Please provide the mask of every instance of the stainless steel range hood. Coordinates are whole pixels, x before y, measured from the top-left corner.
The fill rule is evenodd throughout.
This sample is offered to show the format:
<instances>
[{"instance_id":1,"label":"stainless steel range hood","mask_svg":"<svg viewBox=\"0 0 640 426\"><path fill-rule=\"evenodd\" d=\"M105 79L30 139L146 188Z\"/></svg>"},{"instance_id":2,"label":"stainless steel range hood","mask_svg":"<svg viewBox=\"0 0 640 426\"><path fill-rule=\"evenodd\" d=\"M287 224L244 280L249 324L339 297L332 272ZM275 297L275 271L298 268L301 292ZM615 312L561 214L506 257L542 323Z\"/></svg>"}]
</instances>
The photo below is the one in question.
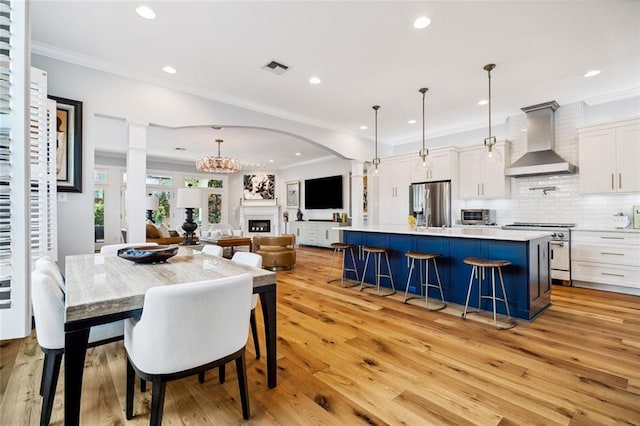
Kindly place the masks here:
<instances>
[{"instance_id":1,"label":"stainless steel range hood","mask_svg":"<svg viewBox=\"0 0 640 426\"><path fill-rule=\"evenodd\" d=\"M576 173L576 167L566 161L553 151L555 142L554 127L554 111L560 106L554 101L544 103L521 109L527 114L527 151L524 155L505 170L505 176L513 177Z\"/></svg>"}]
</instances>

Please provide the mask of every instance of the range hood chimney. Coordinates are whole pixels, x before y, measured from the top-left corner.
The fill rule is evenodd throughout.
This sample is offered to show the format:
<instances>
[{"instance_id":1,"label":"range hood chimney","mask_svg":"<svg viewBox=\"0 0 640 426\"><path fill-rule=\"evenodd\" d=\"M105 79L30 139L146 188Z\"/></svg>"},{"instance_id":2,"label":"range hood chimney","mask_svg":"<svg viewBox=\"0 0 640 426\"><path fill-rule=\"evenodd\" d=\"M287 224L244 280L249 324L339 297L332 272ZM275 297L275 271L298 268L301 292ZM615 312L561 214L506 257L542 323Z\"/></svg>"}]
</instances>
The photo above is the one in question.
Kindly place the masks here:
<instances>
[{"instance_id":1,"label":"range hood chimney","mask_svg":"<svg viewBox=\"0 0 640 426\"><path fill-rule=\"evenodd\" d=\"M505 176L511 176L516 177L576 173L576 167L566 161L553 151L555 142L554 127L554 111L560 106L554 101L544 103L520 109L527 114L527 142L526 153L505 170Z\"/></svg>"}]
</instances>

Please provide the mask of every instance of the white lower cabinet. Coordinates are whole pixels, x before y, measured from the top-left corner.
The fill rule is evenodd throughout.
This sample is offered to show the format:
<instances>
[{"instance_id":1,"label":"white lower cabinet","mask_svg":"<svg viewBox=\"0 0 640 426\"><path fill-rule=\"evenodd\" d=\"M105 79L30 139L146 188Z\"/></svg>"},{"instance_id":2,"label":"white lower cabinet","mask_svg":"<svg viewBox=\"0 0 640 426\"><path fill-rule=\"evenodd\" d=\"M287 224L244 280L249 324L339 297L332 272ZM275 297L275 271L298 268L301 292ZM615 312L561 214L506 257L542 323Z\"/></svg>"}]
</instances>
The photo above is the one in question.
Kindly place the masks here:
<instances>
[{"instance_id":1,"label":"white lower cabinet","mask_svg":"<svg viewBox=\"0 0 640 426\"><path fill-rule=\"evenodd\" d=\"M297 244L300 245L316 246L329 248L331 243L340 242L340 231L332 229L333 228L339 226L339 224L335 222L296 221L291 223L291 233L295 234Z\"/></svg>"},{"instance_id":2,"label":"white lower cabinet","mask_svg":"<svg viewBox=\"0 0 640 426\"><path fill-rule=\"evenodd\" d=\"M594 288L634 294L640 294L640 233L573 231L571 242L571 276L576 286L585 286L581 283L593 284Z\"/></svg>"}]
</instances>

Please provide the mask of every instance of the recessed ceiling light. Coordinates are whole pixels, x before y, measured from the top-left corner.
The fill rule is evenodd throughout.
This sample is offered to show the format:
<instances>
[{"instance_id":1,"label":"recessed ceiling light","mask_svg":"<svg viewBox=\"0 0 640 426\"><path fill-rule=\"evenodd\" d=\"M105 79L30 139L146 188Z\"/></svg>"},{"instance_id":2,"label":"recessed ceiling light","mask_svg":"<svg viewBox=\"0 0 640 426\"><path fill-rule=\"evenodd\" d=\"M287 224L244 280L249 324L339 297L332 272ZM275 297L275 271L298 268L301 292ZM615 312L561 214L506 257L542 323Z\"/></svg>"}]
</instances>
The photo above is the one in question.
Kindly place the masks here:
<instances>
[{"instance_id":1,"label":"recessed ceiling light","mask_svg":"<svg viewBox=\"0 0 640 426\"><path fill-rule=\"evenodd\" d=\"M136 11L138 15L146 19L147 19L151 20L156 18L156 14L155 13L150 7L146 6L143 5L136 8Z\"/></svg>"},{"instance_id":2,"label":"recessed ceiling light","mask_svg":"<svg viewBox=\"0 0 640 426\"><path fill-rule=\"evenodd\" d=\"M301 153L300 152L296 152L295 155L297 156L301 156Z\"/></svg>"},{"instance_id":3,"label":"recessed ceiling light","mask_svg":"<svg viewBox=\"0 0 640 426\"><path fill-rule=\"evenodd\" d=\"M275 160L271 159L269 161L268 159L269 163L273 163L274 161Z\"/></svg>"},{"instance_id":4,"label":"recessed ceiling light","mask_svg":"<svg viewBox=\"0 0 640 426\"><path fill-rule=\"evenodd\" d=\"M321 79L315 76L314 76L310 78L309 81L310 84L316 85L321 83Z\"/></svg>"},{"instance_id":5,"label":"recessed ceiling light","mask_svg":"<svg viewBox=\"0 0 640 426\"><path fill-rule=\"evenodd\" d=\"M410 120L409 119L408 124L415 124L416 122L416 120L412 120L414 119Z\"/></svg>"},{"instance_id":6,"label":"recessed ceiling light","mask_svg":"<svg viewBox=\"0 0 640 426\"><path fill-rule=\"evenodd\" d=\"M364 125L360 126L361 131L362 130L365 130L369 128L365 125Z\"/></svg>"},{"instance_id":7,"label":"recessed ceiling light","mask_svg":"<svg viewBox=\"0 0 640 426\"><path fill-rule=\"evenodd\" d=\"M416 29L423 29L430 25L431 21L428 17L424 16L418 18L414 21L413 26Z\"/></svg>"},{"instance_id":8,"label":"recessed ceiling light","mask_svg":"<svg viewBox=\"0 0 640 426\"><path fill-rule=\"evenodd\" d=\"M164 72L171 74L175 74L177 72L176 69L170 66L166 66L162 68Z\"/></svg>"},{"instance_id":9,"label":"recessed ceiling light","mask_svg":"<svg viewBox=\"0 0 640 426\"><path fill-rule=\"evenodd\" d=\"M478 101L477 104L481 106L484 105L488 104L488 100L483 99L483 100Z\"/></svg>"},{"instance_id":10,"label":"recessed ceiling light","mask_svg":"<svg viewBox=\"0 0 640 426\"><path fill-rule=\"evenodd\" d=\"M593 77L598 75L602 72L599 70L590 70L584 74L584 77L589 78L589 77Z\"/></svg>"}]
</instances>

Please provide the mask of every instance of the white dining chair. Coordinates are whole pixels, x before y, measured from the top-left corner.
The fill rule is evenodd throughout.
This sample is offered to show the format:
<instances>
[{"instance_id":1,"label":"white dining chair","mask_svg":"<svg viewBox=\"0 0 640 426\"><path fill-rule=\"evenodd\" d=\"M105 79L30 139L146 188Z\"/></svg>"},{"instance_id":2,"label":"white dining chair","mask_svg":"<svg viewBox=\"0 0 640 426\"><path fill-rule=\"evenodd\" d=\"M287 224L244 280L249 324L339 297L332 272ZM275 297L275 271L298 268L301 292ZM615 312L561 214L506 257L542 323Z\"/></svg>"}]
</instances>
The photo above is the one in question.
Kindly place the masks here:
<instances>
[{"instance_id":1,"label":"white dining chair","mask_svg":"<svg viewBox=\"0 0 640 426\"><path fill-rule=\"evenodd\" d=\"M232 261L254 267L258 268L262 268L262 256L256 253L248 252L235 252L232 258ZM255 313L255 309L257 305L258 298L258 294L252 294L251 314L250 321L256 357L257 360L261 358Z\"/></svg>"},{"instance_id":2,"label":"white dining chair","mask_svg":"<svg viewBox=\"0 0 640 426\"><path fill-rule=\"evenodd\" d=\"M249 403L244 352L248 333L253 278L250 273L230 277L170 286L151 287L145 294L142 314L139 320L129 319L125 321L125 348L127 352L126 401L126 419L132 419L135 375L153 383L150 425L160 425L162 421L164 399L167 382L199 373L235 360L244 420L249 418Z\"/></svg>"},{"instance_id":3,"label":"white dining chair","mask_svg":"<svg viewBox=\"0 0 640 426\"><path fill-rule=\"evenodd\" d=\"M209 255L221 257L223 256L223 247L213 244L205 244L202 249L202 253Z\"/></svg>"},{"instance_id":4,"label":"white dining chair","mask_svg":"<svg viewBox=\"0 0 640 426\"><path fill-rule=\"evenodd\" d=\"M159 244L155 242L142 242L140 243L123 243L117 244L103 245L100 249L100 254L104 256L116 256L118 251L123 248L131 247L136 246L156 246Z\"/></svg>"},{"instance_id":5,"label":"white dining chair","mask_svg":"<svg viewBox=\"0 0 640 426\"><path fill-rule=\"evenodd\" d=\"M43 256L35 261L35 268L40 271L46 273L51 276L65 294L66 288L64 278L58 266L52 258L48 256Z\"/></svg>"},{"instance_id":6,"label":"white dining chair","mask_svg":"<svg viewBox=\"0 0 640 426\"><path fill-rule=\"evenodd\" d=\"M43 398L40 425L48 425L50 420L62 358L64 351L65 338L64 329L64 292L47 271L35 269L32 273L32 301L37 341L45 355L40 388L40 394ZM122 339L123 335L123 320L118 322L92 327L90 331L88 347L96 346Z\"/></svg>"}]
</instances>

